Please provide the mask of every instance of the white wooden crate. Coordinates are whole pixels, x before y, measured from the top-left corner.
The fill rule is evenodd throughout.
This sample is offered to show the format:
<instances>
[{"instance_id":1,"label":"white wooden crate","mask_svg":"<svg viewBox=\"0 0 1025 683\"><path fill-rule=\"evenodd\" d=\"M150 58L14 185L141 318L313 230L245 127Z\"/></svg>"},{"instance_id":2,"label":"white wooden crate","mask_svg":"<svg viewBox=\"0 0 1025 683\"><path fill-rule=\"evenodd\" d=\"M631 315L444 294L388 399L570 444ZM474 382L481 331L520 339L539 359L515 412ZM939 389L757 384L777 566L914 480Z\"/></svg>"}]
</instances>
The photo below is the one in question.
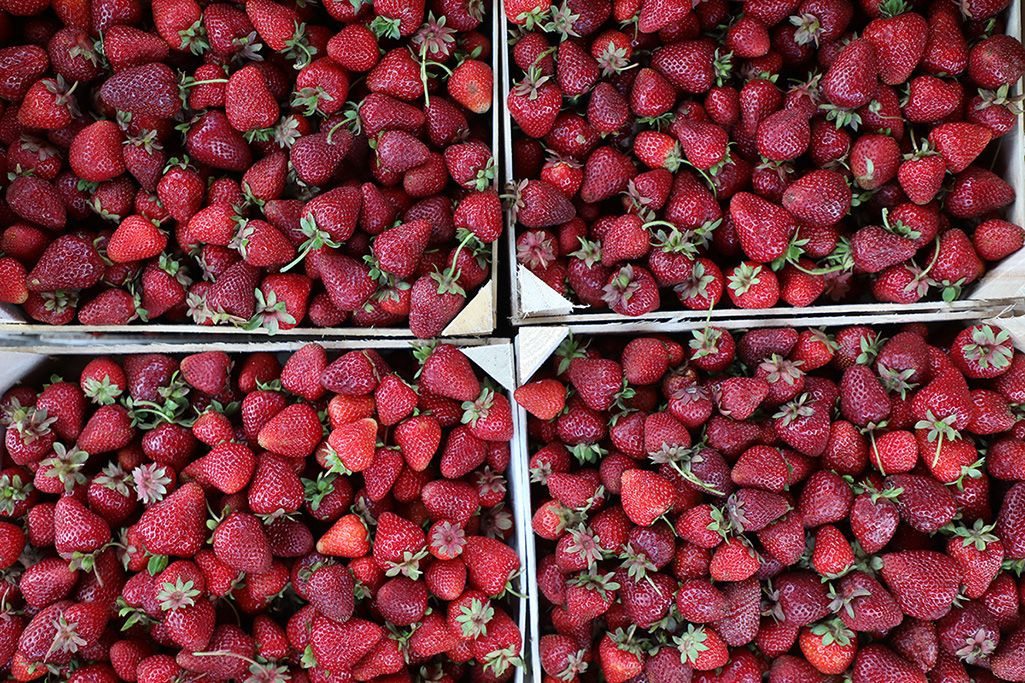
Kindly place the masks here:
<instances>
[{"instance_id":1,"label":"white wooden crate","mask_svg":"<svg viewBox=\"0 0 1025 683\"><path fill-rule=\"evenodd\" d=\"M507 211L505 236L513 325L558 325L582 323L611 323L631 320L664 321L703 320L710 314L706 311L660 310L633 318L608 311L588 312L588 306L572 302L554 290L516 260L516 225ZM778 307L756 310L732 308L712 311L712 318L776 317L781 318L809 315L854 313L861 314L884 314L899 311L918 313L957 311L977 306L984 302L1013 302L1025 296L1025 248L997 265L971 288L962 300L950 303L940 301L922 302L909 305L874 303L831 305L814 305L806 308ZM1025 129L1020 115L1015 127L999 141L995 165L1017 192L1016 200L1006 211L1007 220L1025 227ZM512 147L514 124L507 108L503 108L503 183L514 179ZM1022 36L1021 2L1016 0L1007 11L1007 34L1018 39ZM511 45L507 45L501 66L502 84L501 98L504 103L512 82L512 66ZM504 14L500 13L501 32L507 37L510 26ZM1011 92L1021 93L1021 82Z\"/></svg>"}]
</instances>

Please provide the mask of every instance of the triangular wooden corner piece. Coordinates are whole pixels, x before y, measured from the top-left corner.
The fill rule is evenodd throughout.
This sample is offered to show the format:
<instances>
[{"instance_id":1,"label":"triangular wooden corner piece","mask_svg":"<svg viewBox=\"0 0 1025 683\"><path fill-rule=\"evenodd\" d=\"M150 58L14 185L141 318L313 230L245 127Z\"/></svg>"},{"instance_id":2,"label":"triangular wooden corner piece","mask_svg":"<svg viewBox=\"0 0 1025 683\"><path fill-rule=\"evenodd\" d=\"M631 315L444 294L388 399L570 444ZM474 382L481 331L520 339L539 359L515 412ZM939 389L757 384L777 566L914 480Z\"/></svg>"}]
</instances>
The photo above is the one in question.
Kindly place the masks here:
<instances>
[{"instance_id":1,"label":"triangular wooden corner piece","mask_svg":"<svg viewBox=\"0 0 1025 683\"><path fill-rule=\"evenodd\" d=\"M574 305L553 289L524 266L518 265L517 275L521 313L524 317L546 315L566 315L572 312Z\"/></svg>"},{"instance_id":2,"label":"triangular wooden corner piece","mask_svg":"<svg viewBox=\"0 0 1025 683\"><path fill-rule=\"evenodd\" d=\"M570 330L566 327L524 327L520 328L517 340L518 362L518 380L519 386L527 383L537 370L541 368L568 335Z\"/></svg>"},{"instance_id":3,"label":"triangular wooden corner piece","mask_svg":"<svg viewBox=\"0 0 1025 683\"><path fill-rule=\"evenodd\" d=\"M466 336L489 335L495 330L495 293L493 280L489 280L456 316L442 332L442 336Z\"/></svg>"},{"instance_id":4,"label":"triangular wooden corner piece","mask_svg":"<svg viewBox=\"0 0 1025 683\"><path fill-rule=\"evenodd\" d=\"M28 352L24 353L16 352L0 352L0 393L4 393L46 360L46 355Z\"/></svg>"},{"instance_id":5,"label":"triangular wooden corner piece","mask_svg":"<svg viewBox=\"0 0 1025 683\"><path fill-rule=\"evenodd\" d=\"M514 369L514 360L513 345L508 343L461 347L462 353L483 370L503 387L511 392L516 388Z\"/></svg>"},{"instance_id":6,"label":"triangular wooden corner piece","mask_svg":"<svg viewBox=\"0 0 1025 683\"><path fill-rule=\"evenodd\" d=\"M998 317L990 318L984 322L992 324L1008 332L1015 348L1025 352L1025 316L1020 316Z\"/></svg>"},{"instance_id":7,"label":"triangular wooden corner piece","mask_svg":"<svg viewBox=\"0 0 1025 683\"><path fill-rule=\"evenodd\" d=\"M7 324L23 324L26 322L23 314L16 306L9 304L2 304L0 307L0 323Z\"/></svg>"}]
</instances>

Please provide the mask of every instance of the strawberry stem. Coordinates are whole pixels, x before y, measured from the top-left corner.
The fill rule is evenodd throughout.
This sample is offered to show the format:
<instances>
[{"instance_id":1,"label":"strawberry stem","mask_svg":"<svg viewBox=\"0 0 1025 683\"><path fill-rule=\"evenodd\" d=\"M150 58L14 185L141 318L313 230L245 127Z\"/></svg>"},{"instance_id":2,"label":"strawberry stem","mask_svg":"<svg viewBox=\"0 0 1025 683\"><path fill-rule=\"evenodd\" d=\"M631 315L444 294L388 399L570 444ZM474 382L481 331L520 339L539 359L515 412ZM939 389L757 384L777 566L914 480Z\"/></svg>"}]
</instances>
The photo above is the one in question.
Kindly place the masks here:
<instances>
[{"instance_id":1,"label":"strawberry stem","mask_svg":"<svg viewBox=\"0 0 1025 683\"><path fill-rule=\"evenodd\" d=\"M935 239L935 246L933 255L929 264L922 272L918 274L917 279L922 281L931 270L937 261L940 250L940 239L938 235Z\"/></svg>"},{"instance_id":2,"label":"strawberry stem","mask_svg":"<svg viewBox=\"0 0 1025 683\"><path fill-rule=\"evenodd\" d=\"M456 267L460 253L463 249L476 236L471 232L467 230L467 234L462 239L454 253L450 266L446 269L446 273L451 275L454 279L458 279L461 271L461 269L457 272Z\"/></svg>"},{"instance_id":3,"label":"strawberry stem","mask_svg":"<svg viewBox=\"0 0 1025 683\"><path fill-rule=\"evenodd\" d=\"M309 238L301 245L297 255L293 260L281 268L280 272L285 273L302 261L311 251L325 247L337 248L341 245L334 240L328 232L317 227L315 220L312 216L304 216L300 222L303 234Z\"/></svg>"},{"instance_id":4,"label":"strawberry stem","mask_svg":"<svg viewBox=\"0 0 1025 683\"><path fill-rule=\"evenodd\" d=\"M875 436L875 430L871 429L868 432L873 452L875 455L876 464L882 476L887 476L877 447Z\"/></svg>"},{"instance_id":5,"label":"strawberry stem","mask_svg":"<svg viewBox=\"0 0 1025 683\"><path fill-rule=\"evenodd\" d=\"M234 657L253 665L259 665L259 663L252 659L241 654L235 652L224 650L218 650L214 651L192 652L191 655L200 657L209 656L221 656Z\"/></svg>"},{"instance_id":6,"label":"strawberry stem","mask_svg":"<svg viewBox=\"0 0 1025 683\"><path fill-rule=\"evenodd\" d=\"M194 80L189 80L182 84L182 88L189 88L200 85L223 83L227 83L229 79L225 78L219 79L208 79L196 81Z\"/></svg>"}]
</instances>

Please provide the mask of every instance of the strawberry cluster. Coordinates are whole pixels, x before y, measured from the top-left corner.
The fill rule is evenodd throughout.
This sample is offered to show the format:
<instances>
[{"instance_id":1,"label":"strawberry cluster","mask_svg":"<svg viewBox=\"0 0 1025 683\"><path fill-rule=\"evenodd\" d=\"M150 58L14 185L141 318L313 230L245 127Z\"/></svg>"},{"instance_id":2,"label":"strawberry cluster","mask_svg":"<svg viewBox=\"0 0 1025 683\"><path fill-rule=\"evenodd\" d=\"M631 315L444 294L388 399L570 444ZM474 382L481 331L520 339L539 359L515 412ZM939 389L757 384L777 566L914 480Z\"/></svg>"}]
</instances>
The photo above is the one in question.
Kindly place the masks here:
<instances>
[{"instance_id":1,"label":"strawberry cluster","mask_svg":"<svg viewBox=\"0 0 1025 683\"><path fill-rule=\"evenodd\" d=\"M885 332L865 326L845 327L832 336L819 329L757 329L735 336L725 329L697 330L690 341L658 336L596 338L589 349L569 338L544 376L517 389L516 399L528 412L534 501L533 528L540 541L537 583L543 598L540 663L549 681L592 680L596 669L607 683L753 682L899 682L1025 681L1025 433L1025 354L1013 349L1006 331L980 323L957 332L912 325Z\"/></svg>"},{"instance_id":2,"label":"strawberry cluster","mask_svg":"<svg viewBox=\"0 0 1025 683\"><path fill-rule=\"evenodd\" d=\"M0 301L20 305L32 320L50 324L122 325L138 320L226 324L273 331L297 326L406 326L422 338L437 336L490 274L489 253L503 226L489 132L493 82L490 31L480 0L330 0L320 5L295 0L199 3L195 0L3 0L0 5L0 212Z\"/></svg>"},{"instance_id":3,"label":"strawberry cluster","mask_svg":"<svg viewBox=\"0 0 1025 683\"><path fill-rule=\"evenodd\" d=\"M518 131L509 201L516 221L516 259L554 289L579 303L632 317L665 308L809 306L819 301L909 303L928 297L955 298L990 266L1023 247L1023 228L1002 219L1016 189L991 169L1001 138L1018 125L1020 97L1013 95L1025 70L1025 47L1001 31L1008 0L902 2L898 0L766 0L679 2L660 0L506 0L503 10L516 31L510 58L516 66L506 105Z\"/></svg>"},{"instance_id":4,"label":"strawberry cluster","mask_svg":"<svg viewBox=\"0 0 1025 683\"><path fill-rule=\"evenodd\" d=\"M78 683L229 681L252 683L317 683L359 681L504 681L512 678L523 642L508 593L520 570L519 555L507 544L514 522L506 501L512 418L508 399L479 380L465 356L452 345L425 346L416 352L420 368L405 351L386 358L374 350L348 352L331 360L321 346L308 343L281 363L273 353L255 353L233 359L216 350L177 358L157 354L96 358L85 365L78 382L53 378L44 386L17 385L2 397L6 467L0 473L0 672L16 681L57 680Z\"/></svg>"}]
</instances>

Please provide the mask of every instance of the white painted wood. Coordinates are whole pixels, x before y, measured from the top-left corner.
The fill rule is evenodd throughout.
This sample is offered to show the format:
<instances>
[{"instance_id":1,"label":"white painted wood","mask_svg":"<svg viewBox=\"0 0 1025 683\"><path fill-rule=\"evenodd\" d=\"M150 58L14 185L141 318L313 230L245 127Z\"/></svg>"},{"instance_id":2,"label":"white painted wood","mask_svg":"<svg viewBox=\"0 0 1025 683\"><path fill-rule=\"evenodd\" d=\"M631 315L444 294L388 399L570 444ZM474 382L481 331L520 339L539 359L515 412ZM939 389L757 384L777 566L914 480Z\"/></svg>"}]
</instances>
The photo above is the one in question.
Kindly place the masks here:
<instances>
[{"instance_id":1,"label":"white painted wood","mask_svg":"<svg viewBox=\"0 0 1025 683\"><path fill-rule=\"evenodd\" d=\"M508 391L512 391L516 388L514 351L512 343L506 342L461 348L461 352Z\"/></svg>"},{"instance_id":2,"label":"white painted wood","mask_svg":"<svg viewBox=\"0 0 1025 683\"><path fill-rule=\"evenodd\" d=\"M574 304L558 293L524 266L519 265L516 270L516 286L519 292L519 299L521 306L520 312L525 319L536 316L568 316L575 308Z\"/></svg>"},{"instance_id":3,"label":"white painted wood","mask_svg":"<svg viewBox=\"0 0 1025 683\"><path fill-rule=\"evenodd\" d=\"M531 377L540 369L569 334L569 327L531 327L521 327L516 340L517 348L517 374L519 386L529 382Z\"/></svg>"},{"instance_id":4,"label":"white painted wood","mask_svg":"<svg viewBox=\"0 0 1025 683\"><path fill-rule=\"evenodd\" d=\"M1025 295L1025 248L991 268L974 286L967 288L965 299L951 304L940 302L925 302L909 305L877 303L831 305L816 305L802 309L786 307L759 310L725 309L712 312L712 318L730 318L821 315L826 313L861 314L895 314L927 308L931 310L959 310L965 306L969 308L998 301L1020 302ZM573 311L576 307L515 261L515 222L507 221L507 250L509 254L509 271L515 283L513 295L513 322L517 325L570 325L612 322L627 323L634 320L661 321L703 320L708 311L660 311L632 318L606 311L593 313ZM999 148L994 167L1017 191L1016 201L1006 211L1006 219L1025 227L1025 120L1019 115L1015 128L998 141ZM1021 3L1015 1L1008 9L1006 33L1020 40L1022 35L1022 20ZM504 163L507 180L512 178L512 121L507 109L504 113L505 135ZM512 83L509 68L510 58L508 51L503 63L503 97ZM1022 85L1020 81L1012 90L1012 94L1022 94ZM981 309L977 318L985 317Z\"/></svg>"},{"instance_id":5,"label":"white painted wood","mask_svg":"<svg viewBox=\"0 0 1025 683\"><path fill-rule=\"evenodd\" d=\"M464 307L442 332L442 336L490 335L495 330L497 301L493 281L488 281Z\"/></svg>"}]
</instances>

